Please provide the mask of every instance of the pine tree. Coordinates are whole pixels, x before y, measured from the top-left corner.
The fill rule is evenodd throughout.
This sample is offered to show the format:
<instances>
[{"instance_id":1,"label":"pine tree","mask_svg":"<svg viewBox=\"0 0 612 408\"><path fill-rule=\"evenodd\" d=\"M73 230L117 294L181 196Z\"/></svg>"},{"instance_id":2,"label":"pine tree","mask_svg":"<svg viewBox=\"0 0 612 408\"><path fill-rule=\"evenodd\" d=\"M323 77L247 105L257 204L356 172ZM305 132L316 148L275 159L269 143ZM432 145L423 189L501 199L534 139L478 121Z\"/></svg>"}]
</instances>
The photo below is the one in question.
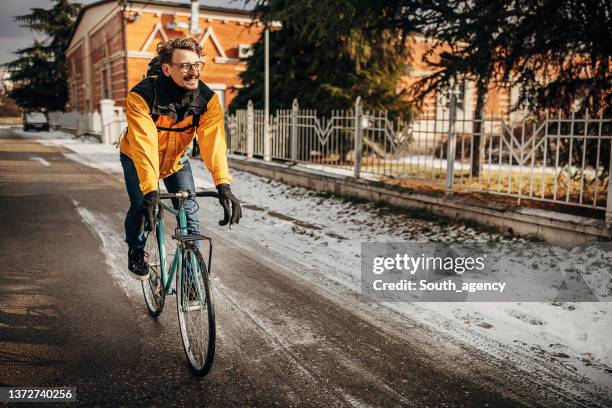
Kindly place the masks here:
<instances>
[{"instance_id":1,"label":"pine tree","mask_svg":"<svg viewBox=\"0 0 612 408\"><path fill-rule=\"evenodd\" d=\"M387 110L391 116L407 119L412 109L402 94L397 91L397 85L405 60L405 54L397 52L400 41L386 30L378 30L368 27L356 18L356 10L350 1L338 0L317 4L305 0L293 1L274 0L256 4L255 13L262 22L280 21L283 26L282 30L270 32L270 109L290 107L293 99L297 98L302 107L317 109L320 113L325 114L335 109L350 109L359 95L366 109ZM248 100L252 100L257 108L263 104L264 49L263 35L254 47L254 54L248 61L247 70L240 75L244 86L229 108L234 109L245 106ZM326 8L326 16L335 8L344 10L332 13L336 18L336 24L325 25L323 21L309 30L306 26L306 15L313 16L319 12L312 7ZM316 35L312 35L312 29L318 30Z\"/></svg>"},{"instance_id":2,"label":"pine tree","mask_svg":"<svg viewBox=\"0 0 612 408\"><path fill-rule=\"evenodd\" d=\"M67 73L65 51L72 26L81 6L66 0L55 0L55 3L51 9L32 8L30 14L19 16L15 18L23 26L47 36L44 41L35 40L33 46L19 50L15 53L20 56L15 60L5 64L11 74L11 78L16 84L15 89L8 95L22 107L28 109L36 109L45 108L49 110L63 110L67 100Z\"/></svg>"}]
</instances>

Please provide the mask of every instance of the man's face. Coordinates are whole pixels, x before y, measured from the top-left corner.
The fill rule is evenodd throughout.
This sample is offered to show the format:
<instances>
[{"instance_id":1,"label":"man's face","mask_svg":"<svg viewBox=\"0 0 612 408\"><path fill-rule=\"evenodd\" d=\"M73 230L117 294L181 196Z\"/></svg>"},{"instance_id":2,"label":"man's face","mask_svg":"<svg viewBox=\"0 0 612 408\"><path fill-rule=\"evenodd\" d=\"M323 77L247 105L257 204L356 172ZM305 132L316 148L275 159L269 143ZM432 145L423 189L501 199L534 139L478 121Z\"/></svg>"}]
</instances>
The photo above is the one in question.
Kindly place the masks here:
<instances>
[{"instance_id":1,"label":"man's face","mask_svg":"<svg viewBox=\"0 0 612 408\"><path fill-rule=\"evenodd\" d=\"M200 71L197 70L193 64L201 63L199 56L194 52L190 50L174 49L172 56L172 62L169 64L166 63L162 64L162 70L165 76L170 76L176 84L186 89L192 90L198 88L198 83ZM185 64L190 64L189 66Z\"/></svg>"}]
</instances>

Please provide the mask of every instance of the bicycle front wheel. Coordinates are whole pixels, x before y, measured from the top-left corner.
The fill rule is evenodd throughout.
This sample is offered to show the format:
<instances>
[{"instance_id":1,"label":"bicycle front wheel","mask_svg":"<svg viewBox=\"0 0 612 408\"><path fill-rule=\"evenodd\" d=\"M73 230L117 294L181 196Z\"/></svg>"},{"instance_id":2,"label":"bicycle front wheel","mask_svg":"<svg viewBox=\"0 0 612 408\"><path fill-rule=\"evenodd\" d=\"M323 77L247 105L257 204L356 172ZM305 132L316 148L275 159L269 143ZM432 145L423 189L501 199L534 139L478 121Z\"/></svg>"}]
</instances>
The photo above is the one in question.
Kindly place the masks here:
<instances>
[{"instance_id":1,"label":"bicycle front wheel","mask_svg":"<svg viewBox=\"0 0 612 408\"><path fill-rule=\"evenodd\" d=\"M202 376L209 372L213 363L215 348L216 333L213 298L211 292L208 269L197 247L192 243L187 243L183 251L182 268L176 278L178 318L184 350L190 365L195 374Z\"/></svg>"},{"instance_id":2,"label":"bicycle front wheel","mask_svg":"<svg viewBox=\"0 0 612 408\"><path fill-rule=\"evenodd\" d=\"M162 312L165 302L165 294L162 281L162 267L159 247L159 243L155 229L148 234L145 247L145 260L149 267L149 275L148 279L142 282L142 287L146 305L150 315L156 317Z\"/></svg>"}]
</instances>

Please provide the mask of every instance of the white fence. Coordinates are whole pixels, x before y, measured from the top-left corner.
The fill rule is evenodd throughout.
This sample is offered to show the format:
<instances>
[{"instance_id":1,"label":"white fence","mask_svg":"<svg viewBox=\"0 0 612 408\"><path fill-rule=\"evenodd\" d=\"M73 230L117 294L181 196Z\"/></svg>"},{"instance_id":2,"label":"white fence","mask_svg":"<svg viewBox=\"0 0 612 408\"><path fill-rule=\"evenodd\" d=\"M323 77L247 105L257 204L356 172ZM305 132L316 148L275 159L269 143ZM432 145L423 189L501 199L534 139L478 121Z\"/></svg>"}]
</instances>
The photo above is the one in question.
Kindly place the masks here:
<instances>
[{"instance_id":1,"label":"white fence","mask_svg":"<svg viewBox=\"0 0 612 408\"><path fill-rule=\"evenodd\" d=\"M76 112L49 112L48 116L49 120L49 125L53 128L67 130L79 136L88 134L98 136L103 143L117 143L122 132L127 126L127 121L122 107L115 106L113 100L100 100L101 111L88 113Z\"/></svg>"},{"instance_id":2,"label":"white fence","mask_svg":"<svg viewBox=\"0 0 612 408\"><path fill-rule=\"evenodd\" d=\"M102 122L100 113L96 111L92 113L70 112L49 112L48 117L50 126L54 128L63 129L73 132L78 135L93 134L100 135L102 131Z\"/></svg>"},{"instance_id":3,"label":"white fence","mask_svg":"<svg viewBox=\"0 0 612 408\"><path fill-rule=\"evenodd\" d=\"M325 118L313 110L300 109L296 100L291 109L276 111L269 119L270 126L269 135L264 134L264 112L252 108L252 104L227 118L231 136L229 143L230 152L247 156L299 162L331 172L351 172L356 178L366 174L381 179L388 178L437 184L448 191L475 191L515 197L519 205L523 199L595 209L606 210L607 217L612 222L612 202L610 184L610 153L612 149L612 119L587 114L564 116L557 114L515 116L508 122L499 117L487 117L477 120L458 109L454 97L433 118L417 118L409 124L390 120L384 112L364 112L358 99L353 110L334 111Z\"/></svg>"}]
</instances>

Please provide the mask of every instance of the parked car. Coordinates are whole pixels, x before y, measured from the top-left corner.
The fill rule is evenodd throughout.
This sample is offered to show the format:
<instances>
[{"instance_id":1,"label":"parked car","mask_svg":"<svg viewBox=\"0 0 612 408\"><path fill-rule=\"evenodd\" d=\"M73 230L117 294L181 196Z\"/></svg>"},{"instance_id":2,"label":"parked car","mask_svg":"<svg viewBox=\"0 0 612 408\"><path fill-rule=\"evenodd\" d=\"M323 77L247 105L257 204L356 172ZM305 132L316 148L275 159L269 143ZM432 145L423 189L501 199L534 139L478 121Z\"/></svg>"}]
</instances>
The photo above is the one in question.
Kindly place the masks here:
<instances>
[{"instance_id":1,"label":"parked car","mask_svg":"<svg viewBox=\"0 0 612 408\"><path fill-rule=\"evenodd\" d=\"M24 117L23 128L24 131L34 130L38 130L49 131L49 125L47 117L44 113L40 112L30 112L26 113Z\"/></svg>"}]
</instances>

